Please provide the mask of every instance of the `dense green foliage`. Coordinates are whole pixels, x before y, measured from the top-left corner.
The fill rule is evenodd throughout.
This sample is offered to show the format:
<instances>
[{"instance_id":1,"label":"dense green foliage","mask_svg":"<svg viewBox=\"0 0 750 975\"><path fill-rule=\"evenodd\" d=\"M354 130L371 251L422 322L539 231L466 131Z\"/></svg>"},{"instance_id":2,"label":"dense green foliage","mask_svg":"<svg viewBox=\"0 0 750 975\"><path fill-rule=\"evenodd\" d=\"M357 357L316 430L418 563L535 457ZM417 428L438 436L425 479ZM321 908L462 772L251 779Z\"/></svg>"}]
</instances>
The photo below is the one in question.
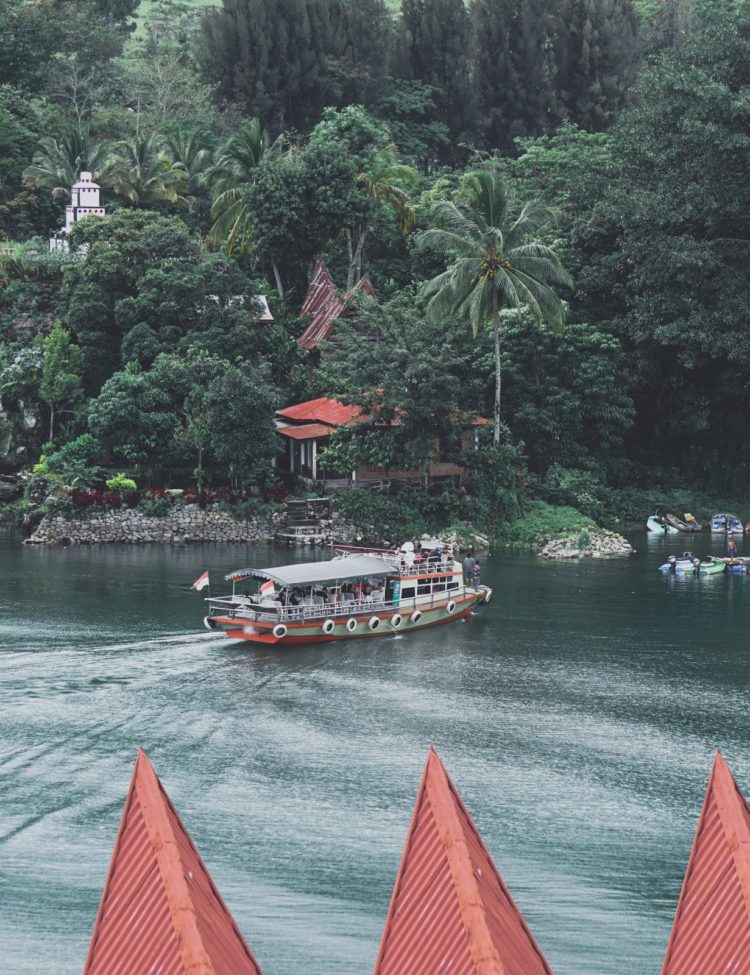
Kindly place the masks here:
<instances>
[{"instance_id":1,"label":"dense green foliage","mask_svg":"<svg viewBox=\"0 0 750 975\"><path fill-rule=\"evenodd\" d=\"M150 1L134 31L137 0L0 0L0 336L0 448L9 469L41 463L45 475L90 486L105 468L157 484L171 470L183 483L257 485L268 479L279 444L271 423L275 407L324 394L339 396L364 411L360 430L332 438L325 461L331 469L411 467L421 473L423 497L373 500L389 523L473 522L494 533L500 523L549 516L538 504L566 505L600 521L629 516L648 501L689 488L719 491L731 466L733 494L748 487L750 467L738 453L750 430L750 332L746 312L750 257L750 14L745 0L423 0L223 0L210 7ZM346 313L317 362L296 345L305 323L297 318L312 266L322 255L343 295L368 274L377 298L346 298ZM61 226L71 184L86 169L100 182L109 217L77 223L66 253L47 254L47 231ZM429 484L428 467L437 455L466 468L460 487ZM477 451L465 432L477 416L486 417ZM275 322L261 322L257 295L268 295Z\"/></svg>"}]
</instances>

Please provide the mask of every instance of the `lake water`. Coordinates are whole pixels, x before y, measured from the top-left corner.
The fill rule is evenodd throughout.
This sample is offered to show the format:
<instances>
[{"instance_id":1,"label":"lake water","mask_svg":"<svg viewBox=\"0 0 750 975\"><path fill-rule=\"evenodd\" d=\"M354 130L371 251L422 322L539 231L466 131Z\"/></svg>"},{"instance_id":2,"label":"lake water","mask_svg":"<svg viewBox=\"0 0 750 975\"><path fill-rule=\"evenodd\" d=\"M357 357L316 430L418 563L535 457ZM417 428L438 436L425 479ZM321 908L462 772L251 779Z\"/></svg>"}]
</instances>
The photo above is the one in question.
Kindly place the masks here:
<instances>
[{"instance_id":1,"label":"lake water","mask_svg":"<svg viewBox=\"0 0 750 975\"><path fill-rule=\"evenodd\" d=\"M750 791L747 690L750 577L664 578L655 571L667 551L686 547L682 539L645 538L633 559L553 565L525 555L484 559L482 581L495 587L495 600L471 620L418 633L278 651L239 645L202 629L202 600L188 586L202 571L309 558L311 553L264 547L112 548L39 549L0 538L0 939L3 975L74 975L81 972L138 745L146 749L266 975L353 975L371 972L428 745L434 742L556 975L658 974L715 747L721 746L744 791ZM693 548L722 550L704 536Z\"/></svg>"}]
</instances>

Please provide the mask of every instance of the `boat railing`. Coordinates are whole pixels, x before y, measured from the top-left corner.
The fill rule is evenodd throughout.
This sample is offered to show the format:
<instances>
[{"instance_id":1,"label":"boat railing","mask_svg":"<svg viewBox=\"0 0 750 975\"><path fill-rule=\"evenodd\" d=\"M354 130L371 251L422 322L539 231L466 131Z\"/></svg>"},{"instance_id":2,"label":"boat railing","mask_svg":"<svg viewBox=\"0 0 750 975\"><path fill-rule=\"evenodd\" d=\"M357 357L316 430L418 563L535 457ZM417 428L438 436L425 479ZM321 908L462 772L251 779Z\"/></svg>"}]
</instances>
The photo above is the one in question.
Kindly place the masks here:
<instances>
[{"instance_id":1,"label":"boat railing","mask_svg":"<svg viewBox=\"0 0 750 975\"><path fill-rule=\"evenodd\" d=\"M334 603L299 604L295 606L267 605L258 604L247 598L240 602L230 597L220 598L212 597L209 601L211 613L217 611L230 617L273 622L303 621L316 619L321 620L339 617L347 617L367 612L380 613L385 611L403 614L418 609L423 611L445 603L462 595L473 594L474 589L470 587L459 587L430 595L429 603L424 595L395 600L374 599L369 597Z\"/></svg>"}]
</instances>

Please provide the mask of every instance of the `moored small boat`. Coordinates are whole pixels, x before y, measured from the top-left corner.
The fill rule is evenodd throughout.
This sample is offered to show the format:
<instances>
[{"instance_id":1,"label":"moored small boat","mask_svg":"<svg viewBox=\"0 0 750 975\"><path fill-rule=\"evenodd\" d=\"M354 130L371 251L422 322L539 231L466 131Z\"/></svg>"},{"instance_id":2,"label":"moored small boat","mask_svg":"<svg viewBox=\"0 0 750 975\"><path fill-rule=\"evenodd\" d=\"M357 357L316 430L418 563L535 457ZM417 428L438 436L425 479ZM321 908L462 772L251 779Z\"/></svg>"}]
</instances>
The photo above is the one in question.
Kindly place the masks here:
<instances>
[{"instance_id":1,"label":"moored small boat","mask_svg":"<svg viewBox=\"0 0 750 975\"><path fill-rule=\"evenodd\" d=\"M735 513L718 513L711 518L710 529L712 533L735 534L744 534L744 529L742 523Z\"/></svg>"},{"instance_id":2,"label":"moored small boat","mask_svg":"<svg viewBox=\"0 0 750 975\"><path fill-rule=\"evenodd\" d=\"M469 616L477 606L491 602L492 591L488 586L464 584L462 564L455 561L449 550L433 550L422 557L416 556L411 546L395 553L369 550L344 550L331 560L273 567L239 569L225 576L225 581L232 583L231 594L208 597L208 613L203 622L207 628L224 631L228 637L266 645L290 645L392 634L446 623Z\"/></svg>"},{"instance_id":3,"label":"moored small boat","mask_svg":"<svg viewBox=\"0 0 750 975\"><path fill-rule=\"evenodd\" d=\"M724 573L726 570L726 565L723 559L716 558L708 555L705 559L701 560L696 569L697 575L710 575Z\"/></svg>"},{"instance_id":4,"label":"moored small boat","mask_svg":"<svg viewBox=\"0 0 750 975\"><path fill-rule=\"evenodd\" d=\"M671 513L666 513L665 518L669 525L674 528L679 532L688 533L701 532L702 526L697 522L692 514L686 513L683 519Z\"/></svg>"},{"instance_id":5,"label":"moored small boat","mask_svg":"<svg viewBox=\"0 0 750 975\"><path fill-rule=\"evenodd\" d=\"M657 515L652 515L648 517L646 525L648 531L657 534L676 534L678 530L674 527L666 522L665 519Z\"/></svg>"},{"instance_id":6,"label":"moored small boat","mask_svg":"<svg viewBox=\"0 0 750 975\"><path fill-rule=\"evenodd\" d=\"M663 564L659 567L659 571L666 573L667 572L682 573L695 572L698 565L700 565L700 559L690 552L685 552L680 556L670 556L667 562Z\"/></svg>"}]
</instances>

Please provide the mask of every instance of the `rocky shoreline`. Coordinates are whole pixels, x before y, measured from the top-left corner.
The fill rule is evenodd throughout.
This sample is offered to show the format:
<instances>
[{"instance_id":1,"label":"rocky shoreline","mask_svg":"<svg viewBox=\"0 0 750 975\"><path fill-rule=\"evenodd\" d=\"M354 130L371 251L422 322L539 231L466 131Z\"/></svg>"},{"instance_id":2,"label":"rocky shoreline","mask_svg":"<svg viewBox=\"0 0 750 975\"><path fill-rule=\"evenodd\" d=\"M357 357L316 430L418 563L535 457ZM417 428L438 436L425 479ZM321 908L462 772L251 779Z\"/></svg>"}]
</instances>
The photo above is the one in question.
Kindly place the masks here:
<instances>
[{"instance_id":1,"label":"rocky shoreline","mask_svg":"<svg viewBox=\"0 0 750 975\"><path fill-rule=\"evenodd\" d=\"M624 537L614 532L603 530L590 529L559 539L555 539L547 542L538 554L544 559L565 560L587 558L607 558L632 555L635 550Z\"/></svg>"}]
</instances>

